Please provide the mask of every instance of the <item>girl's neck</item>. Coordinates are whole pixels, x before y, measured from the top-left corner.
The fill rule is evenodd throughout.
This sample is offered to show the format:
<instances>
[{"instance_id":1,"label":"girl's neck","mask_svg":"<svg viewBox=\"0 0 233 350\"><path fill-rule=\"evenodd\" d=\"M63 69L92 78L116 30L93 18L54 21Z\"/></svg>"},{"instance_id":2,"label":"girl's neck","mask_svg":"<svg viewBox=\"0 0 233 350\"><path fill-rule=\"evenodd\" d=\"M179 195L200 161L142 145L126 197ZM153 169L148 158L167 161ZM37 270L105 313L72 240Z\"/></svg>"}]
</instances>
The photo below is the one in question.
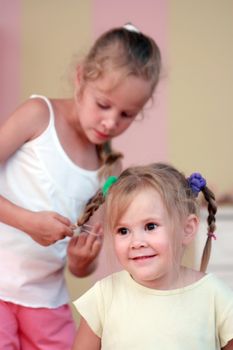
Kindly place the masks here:
<instances>
[{"instance_id":1,"label":"girl's neck","mask_svg":"<svg viewBox=\"0 0 233 350\"><path fill-rule=\"evenodd\" d=\"M202 278L205 274L199 271L195 270L192 269L185 266L180 266L170 279L170 280L167 281L167 285L165 284L163 288L160 289L171 290L183 288L196 282Z\"/></svg>"},{"instance_id":2,"label":"girl's neck","mask_svg":"<svg viewBox=\"0 0 233 350\"><path fill-rule=\"evenodd\" d=\"M70 99L56 99L52 100L53 107L55 114L55 125L58 137L61 144L65 152L72 161L78 166L87 170L97 170L100 166L97 154L96 145L92 144L85 136L82 131L81 127L79 127L77 112L75 106L74 100Z\"/></svg>"},{"instance_id":3,"label":"girl's neck","mask_svg":"<svg viewBox=\"0 0 233 350\"><path fill-rule=\"evenodd\" d=\"M183 288L196 282L202 278L205 274L202 272L194 270L184 266L180 266L173 274L168 277L164 277L158 278L153 281L137 281L132 275L131 277L138 283L148 288L160 290L173 290Z\"/></svg>"}]
</instances>

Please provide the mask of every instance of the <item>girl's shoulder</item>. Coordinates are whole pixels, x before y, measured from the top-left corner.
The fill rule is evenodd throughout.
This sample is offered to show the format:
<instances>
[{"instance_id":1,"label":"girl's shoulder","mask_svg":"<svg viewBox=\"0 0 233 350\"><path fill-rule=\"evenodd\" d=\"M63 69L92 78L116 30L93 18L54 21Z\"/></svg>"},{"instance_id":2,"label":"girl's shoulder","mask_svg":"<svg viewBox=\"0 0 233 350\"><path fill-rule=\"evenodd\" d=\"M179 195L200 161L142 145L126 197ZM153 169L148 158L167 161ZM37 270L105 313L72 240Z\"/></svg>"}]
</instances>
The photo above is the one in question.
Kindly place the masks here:
<instances>
[{"instance_id":1,"label":"girl's shoulder","mask_svg":"<svg viewBox=\"0 0 233 350\"><path fill-rule=\"evenodd\" d=\"M2 126L0 130L0 135L4 135L5 139L1 142L12 139L14 144L11 148L10 152L14 151L24 143L28 141L32 140L44 131L49 122L50 113L48 107L45 102L40 99L28 99L20 104L11 115L7 118L5 122Z\"/></svg>"},{"instance_id":2,"label":"girl's shoulder","mask_svg":"<svg viewBox=\"0 0 233 350\"><path fill-rule=\"evenodd\" d=\"M37 132L33 138L37 137L46 129L49 124L49 122L54 123L56 119L64 118L69 111L68 104L69 99L57 98L49 98L45 96L41 95L31 95L31 97L26 101L24 105L27 110L27 114L30 115L31 120L36 127Z\"/></svg>"},{"instance_id":3,"label":"girl's shoulder","mask_svg":"<svg viewBox=\"0 0 233 350\"><path fill-rule=\"evenodd\" d=\"M30 118L30 120L34 121L40 117L44 117L44 119L48 119L49 115L49 111L48 104L43 99L39 98L29 98L20 104L10 117L14 117L16 119L19 115L21 120L24 119Z\"/></svg>"},{"instance_id":4,"label":"girl's shoulder","mask_svg":"<svg viewBox=\"0 0 233 350\"><path fill-rule=\"evenodd\" d=\"M100 294L104 296L107 294L108 294L112 295L113 289L115 293L120 289L121 289L122 284L125 284L126 280L126 275L129 274L125 271L123 270L121 271L115 272L105 277L98 281L94 284L93 288L99 291Z\"/></svg>"},{"instance_id":5,"label":"girl's shoulder","mask_svg":"<svg viewBox=\"0 0 233 350\"><path fill-rule=\"evenodd\" d=\"M48 98L35 97L31 98L30 98L23 103L21 107L21 115L22 113L28 125L32 125L33 127L33 131L34 131L30 139L32 140L33 139L37 137L45 130L49 123L51 114L51 106L50 101Z\"/></svg>"},{"instance_id":6,"label":"girl's shoulder","mask_svg":"<svg viewBox=\"0 0 233 350\"><path fill-rule=\"evenodd\" d=\"M182 279L183 281L183 287L187 286L204 282L217 287L215 288L224 288L228 289L233 293L232 289L228 286L226 282L221 279L216 275L214 273L210 272L207 273L196 270L189 268L183 267Z\"/></svg>"},{"instance_id":7,"label":"girl's shoulder","mask_svg":"<svg viewBox=\"0 0 233 350\"><path fill-rule=\"evenodd\" d=\"M52 99L49 98L45 96L39 95L33 95L24 103L28 106L27 107L34 116L43 116L48 119L52 109Z\"/></svg>"},{"instance_id":8,"label":"girl's shoulder","mask_svg":"<svg viewBox=\"0 0 233 350\"><path fill-rule=\"evenodd\" d=\"M209 283L215 291L215 294L219 296L220 300L222 298L230 299L232 302L232 307L233 305L233 290L225 281L214 274L212 273L206 276L209 276Z\"/></svg>"}]
</instances>

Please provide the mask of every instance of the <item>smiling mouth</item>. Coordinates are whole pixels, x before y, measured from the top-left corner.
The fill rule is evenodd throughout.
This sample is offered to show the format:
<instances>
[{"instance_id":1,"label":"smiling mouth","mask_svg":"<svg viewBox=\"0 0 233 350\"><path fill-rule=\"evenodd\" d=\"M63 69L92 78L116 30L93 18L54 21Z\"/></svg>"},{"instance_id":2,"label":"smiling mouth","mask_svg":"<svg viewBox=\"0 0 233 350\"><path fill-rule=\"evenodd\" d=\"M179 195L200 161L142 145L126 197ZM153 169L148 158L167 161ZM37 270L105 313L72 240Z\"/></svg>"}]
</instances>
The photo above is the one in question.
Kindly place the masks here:
<instances>
[{"instance_id":1,"label":"smiling mouth","mask_svg":"<svg viewBox=\"0 0 233 350\"><path fill-rule=\"evenodd\" d=\"M146 260L152 258L156 256L156 254L152 254L154 255L143 256L139 256L132 258L131 259L135 261L136 259L136 261L141 260Z\"/></svg>"}]
</instances>

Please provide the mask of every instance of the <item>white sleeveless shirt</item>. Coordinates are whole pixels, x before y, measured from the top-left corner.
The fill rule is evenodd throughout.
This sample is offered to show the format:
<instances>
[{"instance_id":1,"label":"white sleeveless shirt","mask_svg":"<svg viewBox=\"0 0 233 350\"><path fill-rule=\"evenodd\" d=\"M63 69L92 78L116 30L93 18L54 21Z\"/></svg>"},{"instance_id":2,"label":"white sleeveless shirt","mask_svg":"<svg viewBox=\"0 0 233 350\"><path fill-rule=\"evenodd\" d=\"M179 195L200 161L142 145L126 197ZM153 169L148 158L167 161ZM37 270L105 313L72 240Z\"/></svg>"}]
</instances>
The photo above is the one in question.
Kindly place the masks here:
<instances>
[{"instance_id":1,"label":"white sleeveless shirt","mask_svg":"<svg viewBox=\"0 0 233 350\"><path fill-rule=\"evenodd\" d=\"M27 142L10 157L8 161L0 166L0 194L15 204L27 209L35 211L41 211L45 210L54 211L69 218L71 222L75 223L86 202L93 196L99 187L98 171L90 171L82 169L72 162L60 144L55 128L53 108L49 100L44 96L34 95L32 97L42 98L48 105L50 116L49 124L44 132L34 140ZM51 308L58 307L68 302L68 295L64 275L64 269L66 258L66 251L69 238L61 240L52 245L45 247L38 244L27 234L17 229L0 222L0 299L29 307L46 307Z\"/></svg>"}]
</instances>

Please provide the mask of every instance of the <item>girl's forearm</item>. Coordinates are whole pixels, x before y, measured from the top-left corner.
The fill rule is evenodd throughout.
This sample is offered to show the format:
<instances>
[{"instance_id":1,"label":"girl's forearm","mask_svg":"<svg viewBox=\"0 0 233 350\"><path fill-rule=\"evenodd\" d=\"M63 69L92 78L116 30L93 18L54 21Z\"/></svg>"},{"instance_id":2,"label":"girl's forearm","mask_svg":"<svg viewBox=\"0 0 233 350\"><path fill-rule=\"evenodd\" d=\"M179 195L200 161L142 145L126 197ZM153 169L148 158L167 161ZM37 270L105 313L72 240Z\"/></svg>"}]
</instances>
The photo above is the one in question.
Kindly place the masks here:
<instances>
[{"instance_id":1,"label":"girl's forearm","mask_svg":"<svg viewBox=\"0 0 233 350\"><path fill-rule=\"evenodd\" d=\"M2 196L0 196L0 221L10 226L14 227L23 231L25 231L25 230L27 226L27 222L29 219L31 213L32 215L32 212L28 210L18 206L8 200Z\"/></svg>"}]
</instances>

